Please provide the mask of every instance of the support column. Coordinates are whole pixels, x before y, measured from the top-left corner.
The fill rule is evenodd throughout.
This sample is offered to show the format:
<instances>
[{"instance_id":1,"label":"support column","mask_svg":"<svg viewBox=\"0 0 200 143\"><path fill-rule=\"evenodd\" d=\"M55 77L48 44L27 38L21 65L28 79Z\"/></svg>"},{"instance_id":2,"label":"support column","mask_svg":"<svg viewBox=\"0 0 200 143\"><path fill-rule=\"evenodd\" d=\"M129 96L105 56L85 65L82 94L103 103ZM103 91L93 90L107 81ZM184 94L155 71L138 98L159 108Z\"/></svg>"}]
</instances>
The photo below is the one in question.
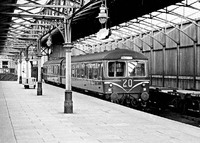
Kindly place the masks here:
<instances>
[{"instance_id":1,"label":"support column","mask_svg":"<svg viewBox=\"0 0 200 143\"><path fill-rule=\"evenodd\" d=\"M196 82L197 68L197 56L198 58L197 54L197 50L198 36L198 28L195 24L195 37L193 41L194 42L193 46L194 44L193 51L193 89L196 89Z\"/></svg>"},{"instance_id":2,"label":"support column","mask_svg":"<svg viewBox=\"0 0 200 143\"><path fill-rule=\"evenodd\" d=\"M29 60L28 55L25 59L26 63L26 84L24 85L25 89L28 88L29 88L28 81L29 76L28 63ZM28 52L28 49L27 50Z\"/></svg>"},{"instance_id":3,"label":"support column","mask_svg":"<svg viewBox=\"0 0 200 143\"><path fill-rule=\"evenodd\" d=\"M39 39L38 39L37 43L38 57L38 81L37 85L38 83L37 90L37 95L42 95L42 84L41 69L41 56L42 58L41 51L41 44L40 46L41 43Z\"/></svg>"},{"instance_id":4,"label":"support column","mask_svg":"<svg viewBox=\"0 0 200 143\"><path fill-rule=\"evenodd\" d=\"M73 47L71 43L66 43L65 42L64 47L66 51L66 79L65 90L66 88L65 93L64 109L64 113L73 113L73 103L72 98L71 83L71 51L72 47Z\"/></svg>"},{"instance_id":5,"label":"support column","mask_svg":"<svg viewBox=\"0 0 200 143\"><path fill-rule=\"evenodd\" d=\"M18 56L20 56L19 61L19 69L20 67L19 74L19 84L22 84L22 51L20 51L20 55Z\"/></svg>"},{"instance_id":6,"label":"support column","mask_svg":"<svg viewBox=\"0 0 200 143\"><path fill-rule=\"evenodd\" d=\"M64 110L64 113L73 113L73 103L72 98L71 81L71 50L73 47L72 43L71 42L71 20L66 21L66 16L64 19L64 23L65 29L64 27L65 41L64 46L66 53L66 67L65 65L66 70L64 71L66 71L65 75L66 79L65 90L66 88L65 93Z\"/></svg>"},{"instance_id":7,"label":"support column","mask_svg":"<svg viewBox=\"0 0 200 143\"><path fill-rule=\"evenodd\" d=\"M180 35L181 37L180 32L182 31L178 30L178 36L177 47L176 51L177 55L177 70L176 81L176 85L178 89L179 87L179 83L180 69L180 40L181 42ZM176 26L175 28L177 28ZM179 30L179 27L178 28Z\"/></svg>"},{"instance_id":8,"label":"support column","mask_svg":"<svg viewBox=\"0 0 200 143\"><path fill-rule=\"evenodd\" d=\"M28 81L29 75L28 64L29 58L28 57L28 53L29 45L26 50L26 56L25 60L26 62L26 84L24 86L25 90L27 88L29 88Z\"/></svg>"},{"instance_id":9,"label":"support column","mask_svg":"<svg viewBox=\"0 0 200 143\"><path fill-rule=\"evenodd\" d=\"M162 63L162 70L163 68L162 75L162 86L165 87L165 76L166 72L165 74L166 65L165 67L166 63L166 45L167 47L166 42L166 37L165 35L164 40L162 45L163 49L162 52L163 56ZM166 31L165 29L163 33L167 32ZM164 37L164 34L163 35Z\"/></svg>"}]
</instances>

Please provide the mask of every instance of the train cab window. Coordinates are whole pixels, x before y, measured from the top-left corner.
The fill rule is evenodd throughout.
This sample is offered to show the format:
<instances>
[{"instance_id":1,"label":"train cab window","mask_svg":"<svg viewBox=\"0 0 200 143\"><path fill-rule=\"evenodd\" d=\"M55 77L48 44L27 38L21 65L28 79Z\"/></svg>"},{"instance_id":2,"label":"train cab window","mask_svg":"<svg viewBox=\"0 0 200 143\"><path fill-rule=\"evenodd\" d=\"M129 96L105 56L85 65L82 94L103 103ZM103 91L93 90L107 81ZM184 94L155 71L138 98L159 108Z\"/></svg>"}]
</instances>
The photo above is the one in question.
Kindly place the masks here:
<instances>
[{"instance_id":1,"label":"train cab window","mask_svg":"<svg viewBox=\"0 0 200 143\"><path fill-rule=\"evenodd\" d=\"M125 76L125 63L123 62L116 62L116 75L117 77L121 76Z\"/></svg>"},{"instance_id":2,"label":"train cab window","mask_svg":"<svg viewBox=\"0 0 200 143\"><path fill-rule=\"evenodd\" d=\"M125 76L125 68L126 70L125 66L125 62L109 62L108 65L108 76L111 77L116 77L114 76L119 77Z\"/></svg>"},{"instance_id":3,"label":"train cab window","mask_svg":"<svg viewBox=\"0 0 200 143\"><path fill-rule=\"evenodd\" d=\"M140 62L136 61L138 62L134 61L130 61L132 62L128 62L128 75L129 77L134 76L145 76L145 63L144 62Z\"/></svg>"},{"instance_id":4,"label":"train cab window","mask_svg":"<svg viewBox=\"0 0 200 143\"><path fill-rule=\"evenodd\" d=\"M115 62L109 62L108 67L108 76L110 77L114 77L115 66Z\"/></svg>"}]
</instances>

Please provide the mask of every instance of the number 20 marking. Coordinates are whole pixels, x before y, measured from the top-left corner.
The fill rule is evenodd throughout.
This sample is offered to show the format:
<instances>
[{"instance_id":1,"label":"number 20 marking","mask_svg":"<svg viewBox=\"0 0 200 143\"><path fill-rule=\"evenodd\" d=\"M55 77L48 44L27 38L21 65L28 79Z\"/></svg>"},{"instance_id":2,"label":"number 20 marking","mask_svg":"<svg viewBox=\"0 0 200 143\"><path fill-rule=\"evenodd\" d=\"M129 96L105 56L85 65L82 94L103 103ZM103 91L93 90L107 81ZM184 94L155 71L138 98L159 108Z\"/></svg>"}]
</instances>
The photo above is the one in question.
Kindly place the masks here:
<instances>
[{"instance_id":1,"label":"number 20 marking","mask_svg":"<svg viewBox=\"0 0 200 143\"><path fill-rule=\"evenodd\" d=\"M123 82L123 87L126 87L124 88L128 87L129 87L129 88L133 86L133 82L132 79L124 79Z\"/></svg>"}]
</instances>

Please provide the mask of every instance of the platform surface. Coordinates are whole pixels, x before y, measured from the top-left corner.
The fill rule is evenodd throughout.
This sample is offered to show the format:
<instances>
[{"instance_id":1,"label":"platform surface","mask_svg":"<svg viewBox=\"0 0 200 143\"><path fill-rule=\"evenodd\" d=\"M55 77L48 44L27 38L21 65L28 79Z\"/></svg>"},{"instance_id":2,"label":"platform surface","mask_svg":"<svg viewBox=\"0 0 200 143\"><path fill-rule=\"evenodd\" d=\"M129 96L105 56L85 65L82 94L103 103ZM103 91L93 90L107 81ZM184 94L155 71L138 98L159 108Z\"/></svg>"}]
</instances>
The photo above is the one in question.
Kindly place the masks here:
<instances>
[{"instance_id":1,"label":"platform surface","mask_svg":"<svg viewBox=\"0 0 200 143\"><path fill-rule=\"evenodd\" d=\"M2 81L0 83L0 143L200 143L200 128L159 117L146 113L125 107L82 94L73 92L73 114L64 114L64 89L46 84L43 83L43 96L37 96L37 89L24 89L23 85L19 84L14 81L10 82Z\"/></svg>"}]
</instances>

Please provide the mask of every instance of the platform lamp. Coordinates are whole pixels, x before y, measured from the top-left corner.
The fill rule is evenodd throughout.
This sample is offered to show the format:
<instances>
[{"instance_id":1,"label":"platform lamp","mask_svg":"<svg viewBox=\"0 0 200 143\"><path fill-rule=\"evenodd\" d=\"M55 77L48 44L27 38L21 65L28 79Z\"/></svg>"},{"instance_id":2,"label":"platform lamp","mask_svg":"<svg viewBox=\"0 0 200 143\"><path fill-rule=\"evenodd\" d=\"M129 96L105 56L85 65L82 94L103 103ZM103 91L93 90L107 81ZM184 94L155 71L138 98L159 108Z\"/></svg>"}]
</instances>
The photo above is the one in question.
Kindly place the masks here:
<instances>
[{"instance_id":1,"label":"platform lamp","mask_svg":"<svg viewBox=\"0 0 200 143\"><path fill-rule=\"evenodd\" d=\"M99 15L95 18L98 18L100 23L101 23L102 27L99 31L96 36L97 36L98 39L102 39L101 40L106 38L106 36L107 38L110 32L107 28L107 21L109 17L108 16L108 11L107 4L106 0L105 0L103 4L103 0L100 8L100 12Z\"/></svg>"},{"instance_id":2,"label":"platform lamp","mask_svg":"<svg viewBox=\"0 0 200 143\"><path fill-rule=\"evenodd\" d=\"M51 37L50 33L46 43L49 48L52 44Z\"/></svg>"},{"instance_id":3,"label":"platform lamp","mask_svg":"<svg viewBox=\"0 0 200 143\"><path fill-rule=\"evenodd\" d=\"M102 1L102 3L100 8L100 12L98 16L96 17L100 20L98 21L103 25L104 23L105 25L107 21L109 17L108 18L108 13L107 4L106 0L104 1L105 3L104 5Z\"/></svg>"}]
</instances>

